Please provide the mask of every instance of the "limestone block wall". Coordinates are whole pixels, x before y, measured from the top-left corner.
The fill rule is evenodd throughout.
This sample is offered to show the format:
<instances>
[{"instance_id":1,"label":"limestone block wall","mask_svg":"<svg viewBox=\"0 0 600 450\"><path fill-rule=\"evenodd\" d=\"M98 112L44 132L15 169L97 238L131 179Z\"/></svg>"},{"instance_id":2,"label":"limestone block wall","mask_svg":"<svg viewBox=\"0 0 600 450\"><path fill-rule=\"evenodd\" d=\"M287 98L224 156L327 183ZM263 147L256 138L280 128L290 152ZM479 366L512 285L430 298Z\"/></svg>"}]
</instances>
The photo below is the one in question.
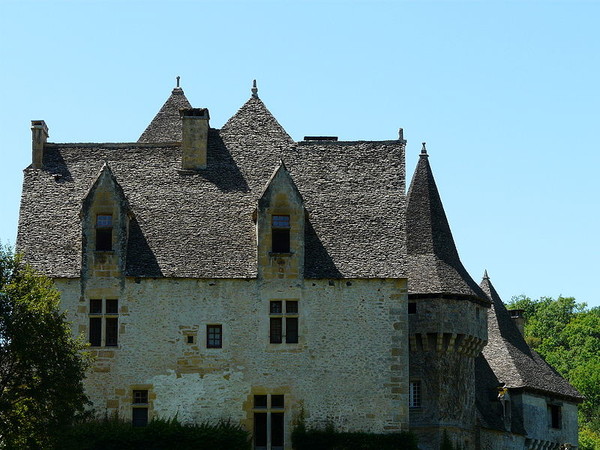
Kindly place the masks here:
<instances>
[{"instance_id":1,"label":"limestone block wall","mask_svg":"<svg viewBox=\"0 0 600 450\"><path fill-rule=\"evenodd\" d=\"M527 432L528 442L527 448L546 448L545 445L551 448L550 444L562 444L569 443L576 447L578 440L577 406L572 403L529 393L523 393L521 397L524 425ZM561 421L560 428L551 428L548 409L549 402L560 406L561 410Z\"/></svg>"},{"instance_id":2,"label":"limestone block wall","mask_svg":"<svg viewBox=\"0 0 600 450\"><path fill-rule=\"evenodd\" d=\"M343 430L361 430L381 432L408 429L408 360L405 280L271 280L123 279L91 278L86 280L83 291L80 280L55 280L62 295L62 307L68 311L75 333L88 333L89 298L119 298L119 339L117 347L91 348L97 359L86 381L86 388L99 414L116 412L123 417L131 417L132 390L148 389L150 416L171 417L176 414L181 421L196 422L229 418L241 422L251 431L253 420L253 396L260 394L285 395L285 428L288 444L293 422L302 411L309 425L319 425L331 420ZM299 342L292 344L270 344L269 339L269 304L271 300L298 301ZM221 324L223 332L223 348L206 348L207 325Z\"/></svg>"}]
</instances>

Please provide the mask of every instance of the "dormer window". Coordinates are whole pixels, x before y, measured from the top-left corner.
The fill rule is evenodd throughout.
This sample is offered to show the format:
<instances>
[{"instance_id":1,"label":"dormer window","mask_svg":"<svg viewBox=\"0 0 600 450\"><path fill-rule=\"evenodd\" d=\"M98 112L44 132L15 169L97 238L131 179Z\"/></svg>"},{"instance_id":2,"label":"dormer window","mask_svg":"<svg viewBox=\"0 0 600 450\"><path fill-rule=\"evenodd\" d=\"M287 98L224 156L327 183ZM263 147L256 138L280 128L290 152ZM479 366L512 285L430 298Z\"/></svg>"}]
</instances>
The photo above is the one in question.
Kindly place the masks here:
<instances>
[{"instance_id":1,"label":"dormer window","mask_svg":"<svg viewBox=\"0 0 600 450\"><path fill-rule=\"evenodd\" d=\"M112 215L97 215L96 226L96 251L112 251L112 234L113 228Z\"/></svg>"},{"instance_id":2,"label":"dormer window","mask_svg":"<svg viewBox=\"0 0 600 450\"><path fill-rule=\"evenodd\" d=\"M272 215L272 253L290 253L290 215Z\"/></svg>"}]
</instances>

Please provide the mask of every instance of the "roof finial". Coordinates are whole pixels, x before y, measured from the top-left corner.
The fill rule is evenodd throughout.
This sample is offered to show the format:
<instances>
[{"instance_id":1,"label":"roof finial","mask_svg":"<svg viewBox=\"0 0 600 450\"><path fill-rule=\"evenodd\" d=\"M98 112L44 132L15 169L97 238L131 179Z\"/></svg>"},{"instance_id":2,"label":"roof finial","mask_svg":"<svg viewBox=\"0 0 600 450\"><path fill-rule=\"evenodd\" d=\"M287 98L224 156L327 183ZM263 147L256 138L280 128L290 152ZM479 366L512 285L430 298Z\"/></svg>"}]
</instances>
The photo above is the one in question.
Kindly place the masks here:
<instances>
[{"instance_id":1,"label":"roof finial","mask_svg":"<svg viewBox=\"0 0 600 450\"><path fill-rule=\"evenodd\" d=\"M488 275L487 270L484 270L484 272L483 279L485 280L489 280L489 276Z\"/></svg>"},{"instance_id":2,"label":"roof finial","mask_svg":"<svg viewBox=\"0 0 600 450\"><path fill-rule=\"evenodd\" d=\"M176 83L177 81L176 87L179 88L180 86L180 76L177 76L176 79Z\"/></svg>"},{"instance_id":3,"label":"roof finial","mask_svg":"<svg viewBox=\"0 0 600 450\"><path fill-rule=\"evenodd\" d=\"M422 143L421 156L428 156L426 146L426 142L424 142Z\"/></svg>"},{"instance_id":4,"label":"roof finial","mask_svg":"<svg viewBox=\"0 0 600 450\"><path fill-rule=\"evenodd\" d=\"M254 79L253 82L253 86L251 90L252 94L252 98L258 98L258 91L256 79Z\"/></svg>"}]
</instances>

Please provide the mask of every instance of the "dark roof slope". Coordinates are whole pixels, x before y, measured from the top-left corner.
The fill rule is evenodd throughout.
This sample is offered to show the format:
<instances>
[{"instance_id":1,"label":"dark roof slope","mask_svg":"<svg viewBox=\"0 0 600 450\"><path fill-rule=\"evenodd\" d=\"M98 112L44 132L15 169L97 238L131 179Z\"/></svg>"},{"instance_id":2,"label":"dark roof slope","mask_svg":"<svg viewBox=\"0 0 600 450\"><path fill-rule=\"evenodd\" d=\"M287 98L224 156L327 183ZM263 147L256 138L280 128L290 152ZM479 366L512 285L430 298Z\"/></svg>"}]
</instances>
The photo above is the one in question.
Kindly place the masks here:
<instances>
[{"instance_id":1,"label":"dark roof slope","mask_svg":"<svg viewBox=\"0 0 600 450\"><path fill-rule=\"evenodd\" d=\"M410 186L407 198L406 226L409 279L409 294L435 294L459 296L464 296L478 300L484 303L489 303L487 297L473 280L465 269L460 260L444 210L428 159L424 145Z\"/></svg>"},{"instance_id":2,"label":"dark roof slope","mask_svg":"<svg viewBox=\"0 0 600 450\"><path fill-rule=\"evenodd\" d=\"M506 384L510 388L521 388L564 397L576 401L581 401L583 397L538 354L528 346L486 274L480 285L492 301L492 307L489 312L488 323L488 342L482 353L499 381Z\"/></svg>"},{"instance_id":3,"label":"dark roof slope","mask_svg":"<svg viewBox=\"0 0 600 450\"><path fill-rule=\"evenodd\" d=\"M192 107L181 88L175 87L170 96L137 141L143 143L178 142L182 141L181 120L179 110Z\"/></svg>"},{"instance_id":4,"label":"dark roof slope","mask_svg":"<svg viewBox=\"0 0 600 450\"><path fill-rule=\"evenodd\" d=\"M207 168L194 173L178 171L181 164L180 144L46 144L43 170L25 169L17 246L36 269L55 277L79 277L81 265L81 228L80 213L83 199L106 160L126 198L134 218L131 225L126 273L133 276L143 276L247 278L256 276L256 235L253 215L259 198L273 171L283 160L304 201L307 212L305 271L306 277L405 277L404 190L404 141L312 143L294 143L258 98L252 98L219 130L209 130ZM57 181L53 174L63 174Z\"/></svg>"}]
</instances>

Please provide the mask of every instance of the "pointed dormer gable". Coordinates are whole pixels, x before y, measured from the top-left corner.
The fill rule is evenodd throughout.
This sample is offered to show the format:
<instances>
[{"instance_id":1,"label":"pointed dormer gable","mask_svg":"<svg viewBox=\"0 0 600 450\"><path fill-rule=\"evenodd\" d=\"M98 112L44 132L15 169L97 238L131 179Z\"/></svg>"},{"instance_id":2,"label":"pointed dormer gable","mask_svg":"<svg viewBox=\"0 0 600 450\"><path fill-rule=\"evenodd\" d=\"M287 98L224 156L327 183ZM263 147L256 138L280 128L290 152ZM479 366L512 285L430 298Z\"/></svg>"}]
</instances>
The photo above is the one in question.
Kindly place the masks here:
<instances>
[{"instance_id":1,"label":"pointed dormer gable","mask_svg":"<svg viewBox=\"0 0 600 450\"><path fill-rule=\"evenodd\" d=\"M483 354L489 365L500 382L505 383L510 388L523 388L553 394L579 402L582 398L578 392L534 351L530 348L519 331L511 316L491 282L486 270L480 286L493 302L488 318L488 344L483 350Z\"/></svg>"},{"instance_id":2,"label":"pointed dormer gable","mask_svg":"<svg viewBox=\"0 0 600 450\"><path fill-rule=\"evenodd\" d=\"M183 91L180 87L175 87L170 96L137 141L140 143L182 142L182 121L180 115L180 110L192 108Z\"/></svg>"},{"instance_id":3,"label":"pointed dormer gable","mask_svg":"<svg viewBox=\"0 0 600 450\"><path fill-rule=\"evenodd\" d=\"M256 140L265 139L271 142L286 144L293 144L293 140L267 108L257 94L258 90L254 84L251 98L229 119L221 129L221 134L226 141L230 138L238 143L253 144L257 144Z\"/></svg>"},{"instance_id":4,"label":"pointed dormer gable","mask_svg":"<svg viewBox=\"0 0 600 450\"><path fill-rule=\"evenodd\" d=\"M81 208L83 259L82 268L83 276L110 277L118 276L124 273L125 255L128 237L129 220L133 217L126 196L107 162L105 162L94 182L83 199Z\"/></svg>"},{"instance_id":5,"label":"pointed dormer gable","mask_svg":"<svg viewBox=\"0 0 600 450\"><path fill-rule=\"evenodd\" d=\"M407 239L407 251L410 263L409 294L428 294L458 296L468 298L489 306L489 300L465 269L460 260L428 158L424 142L419 161L412 180L407 197L406 227Z\"/></svg>"},{"instance_id":6,"label":"pointed dormer gable","mask_svg":"<svg viewBox=\"0 0 600 450\"><path fill-rule=\"evenodd\" d=\"M258 254L258 272L260 277L267 278L303 278L304 262L305 212L302 196L282 160L265 186L258 201L256 215Z\"/></svg>"}]
</instances>

